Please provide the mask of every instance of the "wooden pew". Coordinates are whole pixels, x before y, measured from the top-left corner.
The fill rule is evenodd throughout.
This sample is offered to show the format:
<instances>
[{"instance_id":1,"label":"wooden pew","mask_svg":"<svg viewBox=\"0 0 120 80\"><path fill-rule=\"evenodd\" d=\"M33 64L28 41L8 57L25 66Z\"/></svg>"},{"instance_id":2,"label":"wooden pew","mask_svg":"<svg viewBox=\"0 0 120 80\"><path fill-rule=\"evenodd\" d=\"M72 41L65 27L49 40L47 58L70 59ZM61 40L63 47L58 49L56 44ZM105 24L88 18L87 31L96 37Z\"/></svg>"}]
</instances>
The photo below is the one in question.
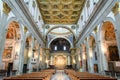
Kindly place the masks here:
<instances>
[{"instance_id":1,"label":"wooden pew","mask_svg":"<svg viewBox=\"0 0 120 80\"><path fill-rule=\"evenodd\" d=\"M35 72L27 74L25 74L17 76L6 78L2 79L5 80L50 80L50 78L53 74L55 71L56 70L44 70L40 72Z\"/></svg>"},{"instance_id":2,"label":"wooden pew","mask_svg":"<svg viewBox=\"0 0 120 80\"><path fill-rule=\"evenodd\" d=\"M86 72L76 72L73 70L65 70L65 73L69 74L67 75L70 76L71 79L76 80L118 80L115 78L113 78L99 75L93 74Z\"/></svg>"}]
</instances>

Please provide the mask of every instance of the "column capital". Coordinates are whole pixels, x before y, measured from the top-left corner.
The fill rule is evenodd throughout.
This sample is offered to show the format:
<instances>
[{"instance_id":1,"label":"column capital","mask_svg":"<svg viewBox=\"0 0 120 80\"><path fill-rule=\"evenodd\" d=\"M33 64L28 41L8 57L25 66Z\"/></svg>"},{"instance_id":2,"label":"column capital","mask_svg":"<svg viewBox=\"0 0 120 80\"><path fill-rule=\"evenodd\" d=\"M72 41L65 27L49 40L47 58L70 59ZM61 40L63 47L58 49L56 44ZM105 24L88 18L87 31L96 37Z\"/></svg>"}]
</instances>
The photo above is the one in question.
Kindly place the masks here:
<instances>
[{"instance_id":1,"label":"column capital","mask_svg":"<svg viewBox=\"0 0 120 80\"><path fill-rule=\"evenodd\" d=\"M8 5L7 3L3 2L3 12L8 15L11 10L11 9Z\"/></svg>"},{"instance_id":2,"label":"column capital","mask_svg":"<svg viewBox=\"0 0 120 80\"><path fill-rule=\"evenodd\" d=\"M50 51L50 48L43 48L46 54L49 55Z\"/></svg>"},{"instance_id":3,"label":"column capital","mask_svg":"<svg viewBox=\"0 0 120 80\"><path fill-rule=\"evenodd\" d=\"M98 31L98 27L97 25L94 29L94 32L97 33Z\"/></svg>"},{"instance_id":4,"label":"column capital","mask_svg":"<svg viewBox=\"0 0 120 80\"><path fill-rule=\"evenodd\" d=\"M112 9L113 14L114 12L114 15L118 14L120 11L120 2L117 2L113 8Z\"/></svg>"},{"instance_id":5,"label":"column capital","mask_svg":"<svg viewBox=\"0 0 120 80\"><path fill-rule=\"evenodd\" d=\"M76 48L71 48L70 50L71 54L75 54L76 52Z\"/></svg>"},{"instance_id":6,"label":"column capital","mask_svg":"<svg viewBox=\"0 0 120 80\"><path fill-rule=\"evenodd\" d=\"M26 26L24 26L24 32L25 34L28 30Z\"/></svg>"}]
</instances>

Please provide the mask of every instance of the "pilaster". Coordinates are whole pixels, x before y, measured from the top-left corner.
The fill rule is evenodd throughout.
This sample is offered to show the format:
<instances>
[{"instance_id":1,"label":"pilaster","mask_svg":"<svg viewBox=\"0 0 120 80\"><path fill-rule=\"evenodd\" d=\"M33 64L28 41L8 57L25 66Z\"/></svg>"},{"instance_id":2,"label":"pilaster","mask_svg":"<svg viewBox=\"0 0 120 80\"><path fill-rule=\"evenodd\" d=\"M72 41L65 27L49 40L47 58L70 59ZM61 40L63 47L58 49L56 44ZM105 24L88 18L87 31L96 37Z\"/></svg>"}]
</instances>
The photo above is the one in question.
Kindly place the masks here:
<instances>
[{"instance_id":1,"label":"pilaster","mask_svg":"<svg viewBox=\"0 0 120 80\"><path fill-rule=\"evenodd\" d=\"M92 47L91 48L87 42L86 48L87 52L86 50L87 54L87 58L88 66L88 70L90 73L94 73L94 72L93 68L94 70L92 59L93 56Z\"/></svg>"},{"instance_id":2,"label":"pilaster","mask_svg":"<svg viewBox=\"0 0 120 80\"><path fill-rule=\"evenodd\" d=\"M104 70L107 70L107 64L108 64L106 59L105 54L102 50L102 43L99 36L100 36L97 32L96 37L96 42L97 40L96 44L98 52L97 55L99 64L98 62L98 65L99 73L104 74Z\"/></svg>"},{"instance_id":3,"label":"pilaster","mask_svg":"<svg viewBox=\"0 0 120 80\"><path fill-rule=\"evenodd\" d=\"M49 66L49 62L50 50L49 48L44 48L46 56L46 61L45 59L46 67L47 69Z\"/></svg>"},{"instance_id":4,"label":"pilaster","mask_svg":"<svg viewBox=\"0 0 120 80\"><path fill-rule=\"evenodd\" d=\"M84 61L83 54L83 50L82 46L80 46L80 50L81 62L80 70L81 72L85 71Z\"/></svg>"},{"instance_id":5,"label":"pilaster","mask_svg":"<svg viewBox=\"0 0 120 80\"><path fill-rule=\"evenodd\" d=\"M71 63L74 69L76 68L76 60L75 60L76 48L72 48L70 49L72 61L71 62L73 63Z\"/></svg>"},{"instance_id":6,"label":"pilaster","mask_svg":"<svg viewBox=\"0 0 120 80\"><path fill-rule=\"evenodd\" d=\"M37 65L37 71L39 71L40 65L40 45L38 49L38 54Z\"/></svg>"},{"instance_id":7,"label":"pilaster","mask_svg":"<svg viewBox=\"0 0 120 80\"><path fill-rule=\"evenodd\" d=\"M115 20L115 24L117 24L113 26L116 26L115 32L116 34L116 39L119 53L119 60L120 58L120 2L117 2L113 8L112 9L113 14L114 12Z\"/></svg>"},{"instance_id":8,"label":"pilaster","mask_svg":"<svg viewBox=\"0 0 120 80\"><path fill-rule=\"evenodd\" d=\"M28 54L32 54L29 56L29 73L33 71L33 67L32 60L34 57L34 53L33 48L34 50L34 46L35 42L34 44L34 38L32 38L31 46L30 51L31 52Z\"/></svg>"},{"instance_id":9,"label":"pilaster","mask_svg":"<svg viewBox=\"0 0 120 80\"><path fill-rule=\"evenodd\" d=\"M25 34L22 36L20 49L19 56L19 65L17 75L18 73L18 75L23 73L23 69L24 59L24 53L26 41L26 34Z\"/></svg>"},{"instance_id":10,"label":"pilaster","mask_svg":"<svg viewBox=\"0 0 120 80\"><path fill-rule=\"evenodd\" d=\"M1 25L0 30L0 45L1 43L0 48L0 63L2 63L2 56L4 49L4 45L6 40L6 36L7 30L5 29L7 22L8 15L10 11L8 11L6 10L10 7L5 3L3 3L3 13L1 17L1 21L0 24ZM7 12L7 13L6 14L6 12ZM1 14L0 13L0 15L1 15Z\"/></svg>"},{"instance_id":11,"label":"pilaster","mask_svg":"<svg viewBox=\"0 0 120 80\"><path fill-rule=\"evenodd\" d=\"M71 65L71 64L70 61L71 63L70 59L70 55L68 55L67 58L67 65Z\"/></svg>"}]
</instances>

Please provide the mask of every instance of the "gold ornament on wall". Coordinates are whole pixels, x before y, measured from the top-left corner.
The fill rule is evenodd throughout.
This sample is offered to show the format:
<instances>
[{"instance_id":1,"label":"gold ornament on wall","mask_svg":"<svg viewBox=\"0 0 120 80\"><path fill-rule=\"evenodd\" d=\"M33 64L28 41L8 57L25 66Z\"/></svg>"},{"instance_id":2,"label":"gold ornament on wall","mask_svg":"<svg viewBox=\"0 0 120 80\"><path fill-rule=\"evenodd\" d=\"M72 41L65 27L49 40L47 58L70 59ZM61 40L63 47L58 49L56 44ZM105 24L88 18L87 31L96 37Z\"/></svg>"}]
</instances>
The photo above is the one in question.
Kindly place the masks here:
<instances>
[{"instance_id":1,"label":"gold ornament on wall","mask_svg":"<svg viewBox=\"0 0 120 80\"><path fill-rule=\"evenodd\" d=\"M26 33L28 31L27 27L24 27L24 32Z\"/></svg>"},{"instance_id":2,"label":"gold ornament on wall","mask_svg":"<svg viewBox=\"0 0 120 80\"><path fill-rule=\"evenodd\" d=\"M8 15L11 10L11 8L6 4L8 3L3 2L3 12L7 14Z\"/></svg>"},{"instance_id":3,"label":"gold ornament on wall","mask_svg":"<svg viewBox=\"0 0 120 80\"><path fill-rule=\"evenodd\" d=\"M98 27L97 25L94 29L94 32L97 33L98 31L97 27L98 29Z\"/></svg>"},{"instance_id":4,"label":"gold ornament on wall","mask_svg":"<svg viewBox=\"0 0 120 80\"><path fill-rule=\"evenodd\" d=\"M120 13L120 3L118 1L112 9L112 11L114 14L115 16L119 11Z\"/></svg>"}]
</instances>

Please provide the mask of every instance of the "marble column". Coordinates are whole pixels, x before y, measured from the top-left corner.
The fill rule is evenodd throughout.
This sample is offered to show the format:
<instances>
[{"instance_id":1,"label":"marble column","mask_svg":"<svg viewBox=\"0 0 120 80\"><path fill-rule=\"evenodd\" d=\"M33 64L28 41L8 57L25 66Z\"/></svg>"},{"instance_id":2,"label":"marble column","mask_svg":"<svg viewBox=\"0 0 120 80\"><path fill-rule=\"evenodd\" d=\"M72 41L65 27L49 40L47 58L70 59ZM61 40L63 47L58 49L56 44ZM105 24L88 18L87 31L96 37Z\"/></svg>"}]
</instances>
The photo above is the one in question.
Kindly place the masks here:
<instances>
[{"instance_id":1,"label":"marble column","mask_svg":"<svg viewBox=\"0 0 120 80\"><path fill-rule=\"evenodd\" d=\"M80 46L80 50L81 62L81 72L85 71L84 70L84 63L83 54L83 50L82 46Z\"/></svg>"},{"instance_id":2,"label":"marble column","mask_svg":"<svg viewBox=\"0 0 120 80\"><path fill-rule=\"evenodd\" d=\"M0 63L2 63L2 56L4 49L6 38L7 29L4 29L8 26L6 26L7 22L7 19L8 15L4 13L3 13L1 18L2 18L1 22L0 23L1 27L0 28Z\"/></svg>"},{"instance_id":3,"label":"marble column","mask_svg":"<svg viewBox=\"0 0 120 80\"><path fill-rule=\"evenodd\" d=\"M86 68L87 67L86 64L86 54L85 56L86 52L84 50L82 53L82 59L83 71L86 72L87 71Z\"/></svg>"},{"instance_id":4,"label":"marble column","mask_svg":"<svg viewBox=\"0 0 120 80\"><path fill-rule=\"evenodd\" d=\"M38 48L38 54L37 65L37 71L39 71L40 65L40 45Z\"/></svg>"},{"instance_id":5,"label":"marble column","mask_svg":"<svg viewBox=\"0 0 120 80\"><path fill-rule=\"evenodd\" d=\"M100 39L100 35L99 34L101 33L96 33L96 44L98 52L97 53L98 63L99 61L98 65L99 73L104 74L104 70L107 70L108 63L104 53L102 50L103 46L102 48L102 43Z\"/></svg>"},{"instance_id":6,"label":"marble column","mask_svg":"<svg viewBox=\"0 0 120 80\"><path fill-rule=\"evenodd\" d=\"M88 67L88 72L93 73L94 73L93 61L92 60L93 57L92 46L90 46L89 41L87 41L85 47L86 45L86 52L85 50L87 63L89 65L85 66Z\"/></svg>"},{"instance_id":7,"label":"marble column","mask_svg":"<svg viewBox=\"0 0 120 80\"><path fill-rule=\"evenodd\" d=\"M29 47L26 46L25 48L24 59L24 64L27 64L28 63L28 59Z\"/></svg>"},{"instance_id":8,"label":"marble column","mask_svg":"<svg viewBox=\"0 0 120 80\"><path fill-rule=\"evenodd\" d=\"M6 37L7 29L6 29L9 23L8 23L7 19L9 15L8 14L10 13L11 9L4 1L3 4L3 13L0 12L0 65L2 62L2 56L4 49L5 41Z\"/></svg>"},{"instance_id":9,"label":"marble column","mask_svg":"<svg viewBox=\"0 0 120 80\"><path fill-rule=\"evenodd\" d=\"M71 65L70 60L70 56L68 54L67 59L67 65Z\"/></svg>"},{"instance_id":10,"label":"marble column","mask_svg":"<svg viewBox=\"0 0 120 80\"><path fill-rule=\"evenodd\" d=\"M45 69L45 64L46 60L45 62L46 59L44 47L41 55L42 57L41 64L41 68L42 70Z\"/></svg>"},{"instance_id":11,"label":"marble column","mask_svg":"<svg viewBox=\"0 0 120 80\"><path fill-rule=\"evenodd\" d=\"M117 2L113 8L112 10L114 14L115 20L115 25L114 26L116 27L115 31L116 35L117 47L118 45L119 58L120 60L120 2Z\"/></svg>"},{"instance_id":12,"label":"marble column","mask_svg":"<svg viewBox=\"0 0 120 80\"><path fill-rule=\"evenodd\" d=\"M87 52L87 58L88 66L88 70L90 73L94 73L94 69L92 59L93 55L92 50L92 46L91 48L87 42L86 50L87 48L86 54Z\"/></svg>"},{"instance_id":13,"label":"marble column","mask_svg":"<svg viewBox=\"0 0 120 80\"><path fill-rule=\"evenodd\" d=\"M50 61L50 65L53 65L53 56L51 54Z\"/></svg>"},{"instance_id":14,"label":"marble column","mask_svg":"<svg viewBox=\"0 0 120 80\"><path fill-rule=\"evenodd\" d=\"M75 55L77 56L76 67L78 71L80 68L80 55Z\"/></svg>"},{"instance_id":15,"label":"marble column","mask_svg":"<svg viewBox=\"0 0 120 80\"><path fill-rule=\"evenodd\" d=\"M49 61L50 49L49 48L45 48L46 56L46 68L50 67L49 66Z\"/></svg>"},{"instance_id":16,"label":"marble column","mask_svg":"<svg viewBox=\"0 0 120 80\"><path fill-rule=\"evenodd\" d=\"M71 51L72 63L73 68L75 69L76 65L75 67L76 63L75 57L76 49L77 48L71 48L70 51Z\"/></svg>"},{"instance_id":17,"label":"marble column","mask_svg":"<svg viewBox=\"0 0 120 80\"><path fill-rule=\"evenodd\" d=\"M19 55L19 61L18 74L17 72L18 75L23 73L23 69L24 59L24 52L26 41L26 34L24 34L21 40L21 43Z\"/></svg>"},{"instance_id":18,"label":"marble column","mask_svg":"<svg viewBox=\"0 0 120 80\"><path fill-rule=\"evenodd\" d=\"M31 47L30 52L31 52L30 55L31 53L29 60L29 73L33 71L33 64L31 63L34 56L34 51L33 50L35 43L34 42L34 38L32 37Z\"/></svg>"}]
</instances>

